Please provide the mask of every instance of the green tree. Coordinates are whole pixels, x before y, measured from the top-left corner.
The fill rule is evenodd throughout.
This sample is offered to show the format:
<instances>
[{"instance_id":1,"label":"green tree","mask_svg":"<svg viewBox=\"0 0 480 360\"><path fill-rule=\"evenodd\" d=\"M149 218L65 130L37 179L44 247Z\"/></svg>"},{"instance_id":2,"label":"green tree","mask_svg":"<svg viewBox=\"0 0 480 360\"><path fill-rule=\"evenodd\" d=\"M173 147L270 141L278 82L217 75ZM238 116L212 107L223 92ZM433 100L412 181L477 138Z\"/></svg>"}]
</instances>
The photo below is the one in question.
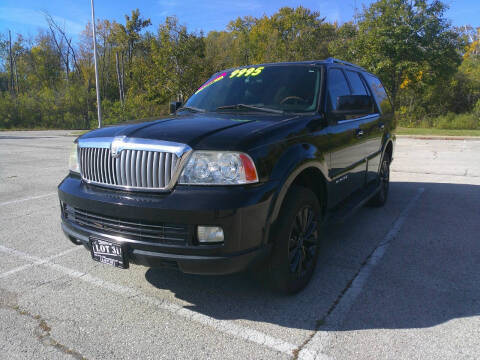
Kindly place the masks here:
<instances>
[{"instance_id":1,"label":"green tree","mask_svg":"<svg viewBox=\"0 0 480 360\"><path fill-rule=\"evenodd\" d=\"M164 104L171 100L182 100L191 94L205 79L209 75L209 70L205 65L205 46L203 35L188 32L187 28L178 24L178 20L174 17L167 17L164 24L159 25L157 37L150 39L150 48L151 58L145 59L142 66L136 66L136 74L142 73L144 81L137 84L135 91L149 101L159 104Z\"/></svg>"},{"instance_id":2,"label":"green tree","mask_svg":"<svg viewBox=\"0 0 480 360\"><path fill-rule=\"evenodd\" d=\"M360 17L357 34L347 49L342 46L332 46L335 55L358 63L380 76L390 95L395 106L399 105L397 97L401 89L421 83L431 84L440 79L447 79L453 75L461 62L461 57L459 51L463 46L461 39L458 34L454 31L445 17L446 6L441 1L411 0L379 0L364 9Z\"/></svg>"},{"instance_id":3,"label":"green tree","mask_svg":"<svg viewBox=\"0 0 480 360\"><path fill-rule=\"evenodd\" d=\"M235 64L235 55L233 52L235 39L233 33L226 31L210 31L204 40L205 47L206 66L210 69L212 73L231 67Z\"/></svg>"},{"instance_id":4,"label":"green tree","mask_svg":"<svg viewBox=\"0 0 480 360\"><path fill-rule=\"evenodd\" d=\"M125 17L124 23L103 19L97 19L100 86L106 124L132 119L158 116L168 112L168 102L172 100L185 100L212 74L222 69L255 63L320 59L333 55L363 65L381 77L397 107L397 113L408 115L416 121L430 121L428 117L450 113L448 119L457 113L472 112L478 114L480 106L480 79L479 30L467 25L453 30L444 17L445 7L440 1L414 0L379 0L364 10L357 24L350 22L340 25L327 22L320 13L300 6L296 8L285 7L270 16L236 18L224 30L211 32L206 36L201 32L192 32L175 17L170 17L158 26L155 33L149 32L150 20L142 16L137 8ZM0 35L0 128L27 127L87 128L96 125L95 90L91 23L76 42L72 41L47 13L46 20L50 31L39 31L35 37L27 38L7 32Z\"/></svg>"}]
</instances>

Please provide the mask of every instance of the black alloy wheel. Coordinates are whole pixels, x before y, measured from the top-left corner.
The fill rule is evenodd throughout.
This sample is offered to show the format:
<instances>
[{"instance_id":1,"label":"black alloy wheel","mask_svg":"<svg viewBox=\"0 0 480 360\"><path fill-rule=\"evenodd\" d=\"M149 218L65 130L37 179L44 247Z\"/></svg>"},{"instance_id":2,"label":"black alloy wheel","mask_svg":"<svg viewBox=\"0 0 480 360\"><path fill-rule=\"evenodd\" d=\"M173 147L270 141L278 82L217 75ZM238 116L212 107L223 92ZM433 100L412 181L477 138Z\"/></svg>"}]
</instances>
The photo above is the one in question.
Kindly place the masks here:
<instances>
[{"instance_id":1,"label":"black alloy wheel","mask_svg":"<svg viewBox=\"0 0 480 360\"><path fill-rule=\"evenodd\" d=\"M298 211L289 236L289 265L290 273L295 274L299 277L303 277L310 270L314 263L314 259L318 245L318 229L316 216L312 207L308 205Z\"/></svg>"},{"instance_id":2,"label":"black alloy wheel","mask_svg":"<svg viewBox=\"0 0 480 360\"><path fill-rule=\"evenodd\" d=\"M380 194L384 202L385 202L387 197L389 188L390 172L390 168L389 163L388 156L385 156L385 159L383 160L379 175L381 186Z\"/></svg>"},{"instance_id":3,"label":"black alloy wheel","mask_svg":"<svg viewBox=\"0 0 480 360\"><path fill-rule=\"evenodd\" d=\"M375 196L369 201L368 205L372 206L379 207L383 206L386 202L388 197L390 177L390 157L388 153L385 153L382 161L378 176L379 186L379 190Z\"/></svg>"},{"instance_id":4,"label":"black alloy wheel","mask_svg":"<svg viewBox=\"0 0 480 360\"><path fill-rule=\"evenodd\" d=\"M311 278L317 263L321 233L321 228L322 210L317 195L306 187L294 186L289 191L286 197L272 233L273 248L270 260L267 267L269 278L276 289L288 294L297 293L307 285Z\"/></svg>"}]
</instances>

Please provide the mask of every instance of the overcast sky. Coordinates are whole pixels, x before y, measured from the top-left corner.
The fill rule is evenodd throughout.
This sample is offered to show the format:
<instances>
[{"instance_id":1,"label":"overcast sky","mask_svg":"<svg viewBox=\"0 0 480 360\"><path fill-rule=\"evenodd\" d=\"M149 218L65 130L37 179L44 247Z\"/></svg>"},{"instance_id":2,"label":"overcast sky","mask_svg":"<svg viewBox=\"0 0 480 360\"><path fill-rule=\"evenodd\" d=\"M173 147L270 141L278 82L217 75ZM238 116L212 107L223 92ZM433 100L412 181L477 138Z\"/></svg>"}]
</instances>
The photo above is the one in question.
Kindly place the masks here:
<instances>
[{"instance_id":1,"label":"overcast sky","mask_svg":"<svg viewBox=\"0 0 480 360\"><path fill-rule=\"evenodd\" d=\"M330 21L346 22L353 18L355 2L358 8L373 2L370 0L315 0L305 0L301 1L293 0L251 0L233 1L211 0L142 0L133 2L125 0L95 0L96 18L105 18L124 23L124 14L130 14L131 10L138 7L143 16L152 20L153 26L149 29L153 31L167 16L174 15L191 30L204 30L206 33L211 30L223 30L229 21L237 17L249 15L258 17L264 14L271 15L281 7L286 6L295 7L299 5L318 11ZM90 19L90 0L0 0L0 32L5 33L9 28L14 33L20 33L27 36L36 34L39 28L45 28L46 24L42 11L47 11L75 37L84 29L86 24ZM455 26L469 24L476 27L480 27L480 0L448 0L447 3L450 7L447 15Z\"/></svg>"}]
</instances>

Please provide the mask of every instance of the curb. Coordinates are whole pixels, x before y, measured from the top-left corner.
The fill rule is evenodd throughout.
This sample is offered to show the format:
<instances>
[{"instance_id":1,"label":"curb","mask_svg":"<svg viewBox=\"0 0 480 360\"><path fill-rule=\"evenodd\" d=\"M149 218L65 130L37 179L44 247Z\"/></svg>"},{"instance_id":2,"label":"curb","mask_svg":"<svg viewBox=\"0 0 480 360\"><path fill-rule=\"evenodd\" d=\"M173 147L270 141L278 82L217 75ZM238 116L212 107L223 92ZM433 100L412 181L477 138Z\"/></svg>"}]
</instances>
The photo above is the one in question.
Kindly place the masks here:
<instances>
[{"instance_id":1,"label":"curb","mask_svg":"<svg viewBox=\"0 0 480 360\"><path fill-rule=\"evenodd\" d=\"M424 140L465 140L480 141L480 136L456 136L426 135L396 135L397 138L406 138Z\"/></svg>"}]
</instances>

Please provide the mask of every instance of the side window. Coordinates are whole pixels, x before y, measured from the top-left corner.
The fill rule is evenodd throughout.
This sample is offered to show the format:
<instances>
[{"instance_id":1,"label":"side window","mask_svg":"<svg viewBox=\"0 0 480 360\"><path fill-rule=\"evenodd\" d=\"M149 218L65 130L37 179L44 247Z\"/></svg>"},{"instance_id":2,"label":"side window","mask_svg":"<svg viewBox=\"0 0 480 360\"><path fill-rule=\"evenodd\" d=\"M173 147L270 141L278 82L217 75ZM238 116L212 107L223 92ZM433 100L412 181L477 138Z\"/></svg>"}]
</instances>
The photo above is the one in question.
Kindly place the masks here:
<instances>
[{"instance_id":1,"label":"side window","mask_svg":"<svg viewBox=\"0 0 480 360\"><path fill-rule=\"evenodd\" d=\"M328 100L327 98L328 106L328 111L336 110L338 97L352 94L351 93L348 84L343 73L340 69L334 69L329 69L328 76L327 84L328 94Z\"/></svg>"},{"instance_id":2,"label":"side window","mask_svg":"<svg viewBox=\"0 0 480 360\"><path fill-rule=\"evenodd\" d=\"M361 78L360 77L359 73L352 71L347 70L346 73L348 79L352 88L352 95L368 95L363 82Z\"/></svg>"},{"instance_id":3,"label":"side window","mask_svg":"<svg viewBox=\"0 0 480 360\"><path fill-rule=\"evenodd\" d=\"M391 113L393 109L389 98L382 84L378 78L369 74L365 74L366 80L376 100L376 101L380 108L383 114L387 113Z\"/></svg>"},{"instance_id":4,"label":"side window","mask_svg":"<svg viewBox=\"0 0 480 360\"><path fill-rule=\"evenodd\" d=\"M355 71L346 70L346 75L350 83L352 90L352 94L355 95L368 96L372 105L368 111L367 109L363 115L367 115L375 113L375 102L371 95L371 93L367 90L366 85L360 74Z\"/></svg>"}]
</instances>

